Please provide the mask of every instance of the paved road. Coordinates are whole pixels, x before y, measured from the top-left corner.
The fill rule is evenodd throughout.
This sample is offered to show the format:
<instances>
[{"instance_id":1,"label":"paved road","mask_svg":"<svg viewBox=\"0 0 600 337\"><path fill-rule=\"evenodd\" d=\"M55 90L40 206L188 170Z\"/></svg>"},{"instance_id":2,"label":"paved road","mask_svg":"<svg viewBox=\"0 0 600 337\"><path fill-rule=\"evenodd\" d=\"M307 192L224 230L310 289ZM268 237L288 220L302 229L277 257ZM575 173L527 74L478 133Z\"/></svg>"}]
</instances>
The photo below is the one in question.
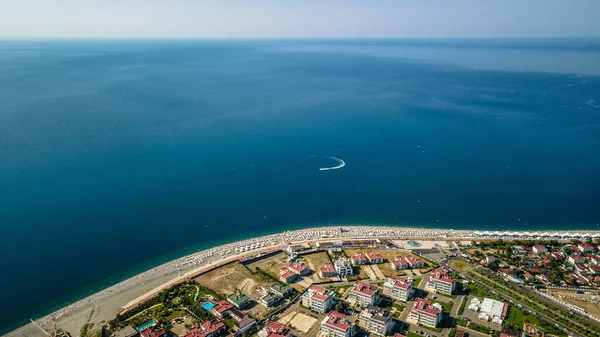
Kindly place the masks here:
<instances>
[{"instance_id":1,"label":"paved road","mask_svg":"<svg viewBox=\"0 0 600 337\"><path fill-rule=\"evenodd\" d=\"M486 285L462 273L457 270L454 270L463 276L467 280L471 282L475 283L479 286L493 292L497 293L498 295L506 300L513 300L513 298L509 297ZM573 331L568 327L553 319L543 314L538 313L539 316L550 323L558 326L562 329L571 332L575 336L582 337L586 337L574 331ZM536 312L535 310L519 302L523 307L523 308L532 312ZM446 260L440 263L446 266L448 262L453 259ZM463 259L457 258L456 259L470 264L469 262Z\"/></svg>"}]
</instances>

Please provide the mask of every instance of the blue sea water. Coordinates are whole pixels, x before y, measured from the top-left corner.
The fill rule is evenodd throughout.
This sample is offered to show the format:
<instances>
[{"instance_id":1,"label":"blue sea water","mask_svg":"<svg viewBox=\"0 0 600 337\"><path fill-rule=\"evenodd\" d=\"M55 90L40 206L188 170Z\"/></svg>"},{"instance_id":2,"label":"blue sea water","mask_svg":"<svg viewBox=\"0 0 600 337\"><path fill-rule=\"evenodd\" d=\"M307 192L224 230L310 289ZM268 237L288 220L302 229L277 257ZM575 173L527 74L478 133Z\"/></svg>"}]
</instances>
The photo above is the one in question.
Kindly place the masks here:
<instances>
[{"instance_id":1,"label":"blue sea water","mask_svg":"<svg viewBox=\"0 0 600 337\"><path fill-rule=\"evenodd\" d=\"M0 265L0 331L4 331L161 262L216 243L314 224L365 223L482 229L600 229L600 39L577 39L565 40L183 41L1 41L0 46ZM322 167L338 165L327 156L342 158L347 164L340 170L318 171Z\"/></svg>"}]
</instances>

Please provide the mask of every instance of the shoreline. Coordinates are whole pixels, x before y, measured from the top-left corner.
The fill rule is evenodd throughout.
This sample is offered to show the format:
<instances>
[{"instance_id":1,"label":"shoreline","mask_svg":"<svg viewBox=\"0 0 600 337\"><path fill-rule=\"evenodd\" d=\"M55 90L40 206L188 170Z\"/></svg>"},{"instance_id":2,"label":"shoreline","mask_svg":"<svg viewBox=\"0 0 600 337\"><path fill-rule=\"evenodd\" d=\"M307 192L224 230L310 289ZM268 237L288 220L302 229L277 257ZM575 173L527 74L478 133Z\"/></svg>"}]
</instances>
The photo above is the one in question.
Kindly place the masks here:
<instances>
[{"instance_id":1,"label":"shoreline","mask_svg":"<svg viewBox=\"0 0 600 337\"><path fill-rule=\"evenodd\" d=\"M215 246L186 255L164 263L117 283L34 321L47 331L51 331L54 319L58 327L66 330L77 336L82 325L91 322L97 324L113 319L120 311L128 309L149 298L163 289L209 269L238 259L242 256L280 249L289 244L317 241L328 241L340 239L348 240L369 238L388 239L459 239L463 240L486 239L475 235L483 231L437 228L362 225L353 225L349 226L330 226L299 229L255 237ZM39 329L30 323L3 335L7 337L34 336L48 336ZM600 236L600 231L592 230L553 231L553 233L595 233ZM527 233L524 231L511 231L511 233Z\"/></svg>"}]
</instances>

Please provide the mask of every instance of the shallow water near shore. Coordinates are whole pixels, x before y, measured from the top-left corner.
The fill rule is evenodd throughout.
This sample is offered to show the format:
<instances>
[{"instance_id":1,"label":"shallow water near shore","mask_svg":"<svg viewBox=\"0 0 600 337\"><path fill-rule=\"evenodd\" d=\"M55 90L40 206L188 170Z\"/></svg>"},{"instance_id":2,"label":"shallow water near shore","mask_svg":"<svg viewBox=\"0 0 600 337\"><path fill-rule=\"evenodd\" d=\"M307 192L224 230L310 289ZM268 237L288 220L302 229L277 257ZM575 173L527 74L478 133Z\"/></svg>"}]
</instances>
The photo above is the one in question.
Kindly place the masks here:
<instances>
[{"instance_id":1,"label":"shallow water near shore","mask_svg":"<svg viewBox=\"0 0 600 337\"><path fill-rule=\"evenodd\" d=\"M0 331L5 331L158 264L216 244L313 225L380 224L467 229L600 229L600 168L600 44L598 40L434 41L61 41L0 41L0 154L0 243L4 249L0 267L11 276L0 278L0 302L12 305L0 307ZM331 156L345 161L344 168L324 171L318 169L332 166Z\"/></svg>"}]
</instances>

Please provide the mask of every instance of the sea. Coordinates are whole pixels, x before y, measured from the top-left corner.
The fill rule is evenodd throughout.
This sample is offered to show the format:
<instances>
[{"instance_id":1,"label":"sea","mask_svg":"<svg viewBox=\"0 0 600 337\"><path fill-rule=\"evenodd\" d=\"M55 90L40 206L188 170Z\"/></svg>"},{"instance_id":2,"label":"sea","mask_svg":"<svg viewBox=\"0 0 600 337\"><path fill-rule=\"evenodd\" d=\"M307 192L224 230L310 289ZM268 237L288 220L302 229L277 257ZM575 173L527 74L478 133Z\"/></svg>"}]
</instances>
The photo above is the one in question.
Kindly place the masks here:
<instances>
[{"instance_id":1,"label":"sea","mask_svg":"<svg viewBox=\"0 0 600 337\"><path fill-rule=\"evenodd\" d=\"M0 332L5 332L153 266L209 246L258 235L317 225L377 224L483 230L600 230L600 39L329 40L0 40L0 290ZM340 169L319 170L340 165L336 158L346 162Z\"/></svg>"}]
</instances>

